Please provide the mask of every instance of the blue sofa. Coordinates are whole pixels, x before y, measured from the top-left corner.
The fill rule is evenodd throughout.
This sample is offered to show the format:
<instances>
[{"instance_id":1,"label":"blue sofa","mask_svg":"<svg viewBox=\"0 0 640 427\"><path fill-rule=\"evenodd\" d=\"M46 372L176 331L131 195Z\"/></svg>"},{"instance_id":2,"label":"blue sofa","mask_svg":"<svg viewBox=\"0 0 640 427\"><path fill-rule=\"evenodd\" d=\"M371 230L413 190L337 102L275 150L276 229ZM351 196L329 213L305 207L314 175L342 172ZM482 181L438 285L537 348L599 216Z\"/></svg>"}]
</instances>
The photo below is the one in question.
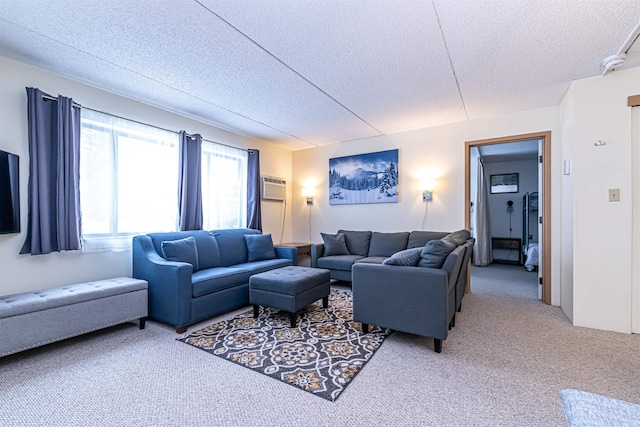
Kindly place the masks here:
<instances>
[{"instance_id":1,"label":"blue sofa","mask_svg":"<svg viewBox=\"0 0 640 427\"><path fill-rule=\"evenodd\" d=\"M293 265L297 253L294 247L277 247L273 249L275 256L268 259L253 256L247 248L245 236L260 235L261 231L250 229L228 229L222 230L206 231L202 230L159 233L135 236L133 240L133 277L148 281L149 309L149 318L174 326L177 333L184 333L189 325L249 304L249 279L251 275L282 267ZM163 246L176 241L191 243L191 237L195 242L197 259L190 262L170 261L163 257Z\"/></svg>"}]
</instances>

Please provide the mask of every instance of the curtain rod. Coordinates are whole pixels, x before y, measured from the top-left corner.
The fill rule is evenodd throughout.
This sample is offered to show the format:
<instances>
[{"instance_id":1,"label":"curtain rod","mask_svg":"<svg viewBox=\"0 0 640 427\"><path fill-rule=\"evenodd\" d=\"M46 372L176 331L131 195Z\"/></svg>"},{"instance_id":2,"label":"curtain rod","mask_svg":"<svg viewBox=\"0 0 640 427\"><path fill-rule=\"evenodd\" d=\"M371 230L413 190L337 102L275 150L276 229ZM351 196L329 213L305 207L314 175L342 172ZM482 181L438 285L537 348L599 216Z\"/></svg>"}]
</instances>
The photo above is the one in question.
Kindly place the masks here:
<instances>
[{"instance_id":1,"label":"curtain rod","mask_svg":"<svg viewBox=\"0 0 640 427\"><path fill-rule=\"evenodd\" d=\"M180 133L173 130L150 124L117 115L103 111L84 106L75 102L72 103L73 107L81 108L95 112L107 115L121 119L130 121L139 124L155 128L161 130L174 133ZM236 149L248 152L252 152L255 150L249 149L244 149L233 146L215 141L204 138L201 140L208 142L213 143L227 147ZM57 101L58 98L49 95L43 94L42 96L43 100L53 100ZM195 134L190 134L185 132L187 136L191 137Z\"/></svg>"}]
</instances>

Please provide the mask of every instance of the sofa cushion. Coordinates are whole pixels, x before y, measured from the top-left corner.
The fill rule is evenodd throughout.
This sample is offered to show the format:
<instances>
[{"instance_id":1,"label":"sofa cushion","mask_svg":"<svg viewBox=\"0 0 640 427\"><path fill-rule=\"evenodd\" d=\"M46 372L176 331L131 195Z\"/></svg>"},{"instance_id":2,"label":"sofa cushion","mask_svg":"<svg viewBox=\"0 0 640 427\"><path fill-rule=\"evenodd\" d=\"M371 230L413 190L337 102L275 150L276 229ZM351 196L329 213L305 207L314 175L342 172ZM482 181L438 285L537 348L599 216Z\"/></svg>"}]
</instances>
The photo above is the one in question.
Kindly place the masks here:
<instances>
[{"instance_id":1,"label":"sofa cushion","mask_svg":"<svg viewBox=\"0 0 640 427\"><path fill-rule=\"evenodd\" d=\"M416 266L421 258L421 253L424 248L422 246L417 248L413 248L398 252L394 254L390 257L384 260L383 265Z\"/></svg>"},{"instance_id":2,"label":"sofa cushion","mask_svg":"<svg viewBox=\"0 0 640 427\"><path fill-rule=\"evenodd\" d=\"M271 234L252 234L243 236L244 237L248 253L248 261L251 262L265 260L276 259L277 257L274 248Z\"/></svg>"},{"instance_id":3,"label":"sofa cushion","mask_svg":"<svg viewBox=\"0 0 640 427\"><path fill-rule=\"evenodd\" d=\"M349 252L346 245L345 235L342 233L337 233L336 235L321 233L322 238L324 243L324 256L349 255Z\"/></svg>"},{"instance_id":4,"label":"sofa cushion","mask_svg":"<svg viewBox=\"0 0 640 427\"><path fill-rule=\"evenodd\" d=\"M423 248L429 241L441 239L446 236L449 232L425 231L411 231L410 235L408 240L407 249L416 248Z\"/></svg>"},{"instance_id":5,"label":"sofa cushion","mask_svg":"<svg viewBox=\"0 0 640 427\"><path fill-rule=\"evenodd\" d=\"M162 256L162 241L171 241L180 239L191 236L195 239L198 256L199 269L221 266L220 253L217 242L209 231L199 230L194 230L190 231L167 232L159 233L153 233L147 234L151 239L155 249L160 256Z\"/></svg>"},{"instance_id":6,"label":"sofa cushion","mask_svg":"<svg viewBox=\"0 0 640 427\"><path fill-rule=\"evenodd\" d=\"M339 230L338 233L343 233L345 237L346 244L349 254L356 255L367 256L369 249L370 241L372 233L371 231L359 231Z\"/></svg>"},{"instance_id":7,"label":"sofa cushion","mask_svg":"<svg viewBox=\"0 0 640 427\"><path fill-rule=\"evenodd\" d=\"M183 262L191 264L194 272L199 271L198 253L195 240L193 236L189 236L181 239L164 241L161 244L162 255L166 260L176 262Z\"/></svg>"},{"instance_id":8,"label":"sofa cushion","mask_svg":"<svg viewBox=\"0 0 640 427\"><path fill-rule=\"evenodd\" d=\"M333 270L337 270L350 271L353 264L358 260L365 258L358 255L340 255L338 256L325 256L318 259L318 268L323 268Z\"/></svg>"},{"instance_id":9,"label":"sofa cushion","mask_svg":"<svg viewBox=\"0 0 640 427\"><path fill-rule=\"evenodd\" d=\"M454 242L457 246L462 245L470 238L470 232L467 230L463 229L455 232L450 233L443 237L442 240L446 240Z\"/></svg>"},{"instance_id":10,"label":"sofa cushion","mask_svg":"<svg viewBox=\"0 0 640 427\"><path fill-rule=\"evenodd\" d=\"M255 274L261 273L275 269L292 265L292 260L288 259L279 259L274 259L258 261L235 265L234 268L240 268L248 270L252 275Z\"/></svg>"},{"instance_id":11,"label":"sofa cushion","mask_svg":"<svg viewBox=\"0 0 640 427\"><path fill-rule=\"evenodd\" d=\"M455 243L447 240L432 240L426 244L421 253L421 258L418 263L419 268L420 267L441 268L447 257L457 246Z\"/></svg>"},{"instance_id":12,"label":"sofa cushion","mask_svg":"<svg viewBox=\"0 0 640 427\"><path fill-rule=\"evenodd\" d=\"M238 264L246 263L248 260L248 253L244 237L245 235L254 234L261 234L260 230L248 229L235 229L215 230L211 232L215 238L220 249L221 266L232 266Z\"/></svg>"},{"instance_id":13,"label":"sofa cushion","mask_svg":"<svg viewBox=\"0 0 640 427\"><path fill-rule=\"evenodd\" d=\"M355 263L353 264L362 263L377 264L381 264L388 258L386 257L366 257L355 261Z\"/></svg>"},{"instance_id":14,"label":"sofa cushion","mask_svg":"<svg viewBox=\"0 0 640 427\"><path fill-rule=\"evenodd\" d=\"M379 256L384 257L389 257L395 253L407 248L409 233L407 232L387 233L373 232L371 238L368 256L371 257Z\"/></svg>"},{"instance_id":15,"label":"sofa cushion","mask_svg":"<svg viewBox=\"0 0 640 427\"><path fill-rule=\"evenodd\" d=\"M192 275L192 296L197 297L225 289L248 283L251 272L244 268L226 267L216 267L198 271Z\"/></svg>"}]
</instances>

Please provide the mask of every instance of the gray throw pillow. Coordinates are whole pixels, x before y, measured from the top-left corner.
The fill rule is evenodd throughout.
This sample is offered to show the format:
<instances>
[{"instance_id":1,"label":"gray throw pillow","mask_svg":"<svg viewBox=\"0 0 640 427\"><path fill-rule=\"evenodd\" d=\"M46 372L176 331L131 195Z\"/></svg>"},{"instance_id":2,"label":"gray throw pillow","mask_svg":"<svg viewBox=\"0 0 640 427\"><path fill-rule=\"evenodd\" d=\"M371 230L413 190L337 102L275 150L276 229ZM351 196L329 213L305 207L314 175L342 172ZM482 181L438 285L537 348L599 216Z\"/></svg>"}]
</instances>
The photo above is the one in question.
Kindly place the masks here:
<instances>
[{"instance_id":1,"label":"gray throw pillow","mask_svg":"<svg viewBox=\"0 0 640 427\"><path fill-rule=\"evenodd\" d=\"M443 265L447 257L457 246L456 244L443 238L444 239L429 241L421 251L421 258L417 265L420 267L441 268Z\"/></svg>"},{"instance_id":2,"label":"gray throw pillow","mask_svg":"<svg viewBox=\"0 0 640 427\"><path fill-rule=\"evenodd\" d=\"M182 239L167 241L162 241L161 243L162 257L169 261L190 263L193 267L194 272L199 270L198 255L195 238L191 236Z\"/></svg>"},{"instance_id":3,"label":"gray throw pillow","mask_svg":"<svg viewBox=\"0 0 640 427\"><path fill-rule=\"evenodd\" d=\"M398 252L383 261L384 266L385 265L414 266L416 266L421 258L421 253L424 248L413 248Z\"/></svg>"},{"instance_id":4,"label":"gray throw pillow","mask_svg":"<svg viewBox=\"0 0 640 427\"><path fill-rule=\"evenodd\" d=\"M467 230L463 229L455 232L450 233L444 237L443 236L442 240L446 240L454 242L457 246L464 244L470 237L470 232Z\"/></svg>"},{"instance_id":5,"label":"gray throw pillow","mask_svg":"<svg viewBox=\"0 0 640 427\"><path fill-rule=\"evenodd\" d=\"M277 257L274 248L271 234L252 234L250 235L244 235L246 245L248 254L248 261L251 262L265 260L276 259Z\"/></svg>"},{"instance_id":6,"label":"gray throw pillow","mask_svg":"<svg viewBox=\"0 0 640 427\"><path fill-rule=\"evenodd\" d=\"M346 245L345 236L343 233L337 233L336 235L321 233L322 238L324 243L324 256L343 255L349 255L349 253Z\"/></svg>"}]
</instances>

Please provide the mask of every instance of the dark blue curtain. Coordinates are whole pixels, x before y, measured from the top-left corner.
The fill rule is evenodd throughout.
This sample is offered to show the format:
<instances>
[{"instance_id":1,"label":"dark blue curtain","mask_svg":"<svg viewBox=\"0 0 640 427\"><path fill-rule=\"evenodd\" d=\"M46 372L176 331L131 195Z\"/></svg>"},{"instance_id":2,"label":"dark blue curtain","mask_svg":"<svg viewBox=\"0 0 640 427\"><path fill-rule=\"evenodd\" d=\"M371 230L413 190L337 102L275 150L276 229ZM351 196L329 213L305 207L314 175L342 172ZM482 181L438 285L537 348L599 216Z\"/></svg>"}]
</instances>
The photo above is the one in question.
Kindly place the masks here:
<instances>
[{"instance_id":1,"label":"dark blue curtain","mask_svg":"<svg viewBox=\"0 0 640 427\"><path fill-rule=\"evenodd\" d=\"M81 248L79 181L80 122L80 107L74 107L72 99L61 96L49 101L50 96L34 88L26 88L28 101L29 174L28 191L28 213L27 236L20 253L33 255L46 254L56 251L77 250Z\"/></svg>"},{"instance_id":2,"label":"dark blue curtain","mask_svg":"<svg viewBox=\"0 0 640 427\"><path fill-rule=\"evenodd\" d=\"M262 230L260 195L260 173L259 150L255 149L250 149L248 152L248 164L247 187L247 227L253 229Z\"/></svg>"},{"instance_id":3,"label":"dark blue curtain","mask_svg":"<svg viewBox=\"0 0 640 427\"><path fill-rule=\"evenodd\" d=\"M179 209L180 220L179 223L181 231L192 230L201 230L203 225L202 199L201 180L201 151L202 139L200 134L190 135L184 131L180 131L180 140Z\"/></svg>"}]
</instances>

